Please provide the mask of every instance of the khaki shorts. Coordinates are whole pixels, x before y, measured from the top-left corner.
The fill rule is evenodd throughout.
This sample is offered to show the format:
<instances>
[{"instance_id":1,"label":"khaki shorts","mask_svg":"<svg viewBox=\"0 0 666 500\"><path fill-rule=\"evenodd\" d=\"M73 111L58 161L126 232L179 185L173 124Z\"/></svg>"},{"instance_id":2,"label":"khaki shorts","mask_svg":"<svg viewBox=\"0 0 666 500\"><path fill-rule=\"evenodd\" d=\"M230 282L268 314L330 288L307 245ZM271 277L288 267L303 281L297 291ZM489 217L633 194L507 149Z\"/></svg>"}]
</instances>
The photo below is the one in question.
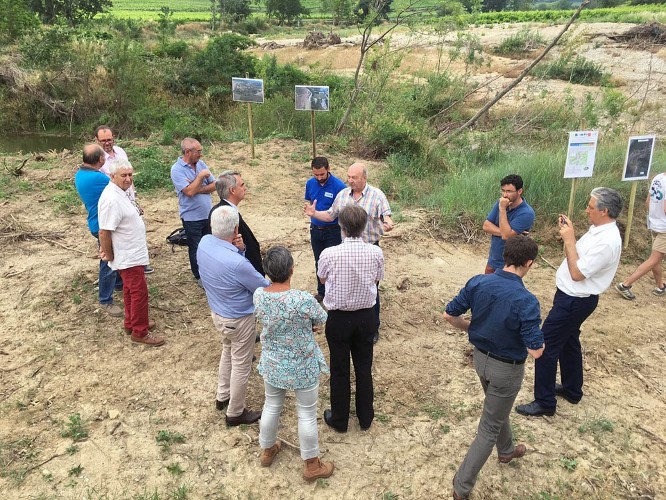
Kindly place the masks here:
<instances>
[{"instance_id":1,"label":"khaki shorts","mask_svg":"<svg viewBox=\"0 0 666 500\"><path fill-rule=\"evenodd\" d=\"M652 236L653 240L652 250L659 252L666 255L666 233L662 233L652 232Z\"/></svg>"}]
</instances>

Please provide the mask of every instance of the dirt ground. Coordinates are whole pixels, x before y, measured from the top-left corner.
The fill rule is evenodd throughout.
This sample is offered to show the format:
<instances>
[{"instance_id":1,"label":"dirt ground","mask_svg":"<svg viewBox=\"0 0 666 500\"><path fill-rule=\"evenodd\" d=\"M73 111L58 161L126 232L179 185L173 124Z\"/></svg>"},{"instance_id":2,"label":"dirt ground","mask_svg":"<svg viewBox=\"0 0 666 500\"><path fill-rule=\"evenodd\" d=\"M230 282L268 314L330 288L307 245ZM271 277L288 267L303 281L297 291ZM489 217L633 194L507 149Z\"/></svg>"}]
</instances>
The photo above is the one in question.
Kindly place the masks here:
<instances>
[{"instance_id":1,"label":"dirt ground","mask_svg":"<svg viewBox=\"0 0 666 500\"><path fill-rule=\"evenodd\" d=\"M470 362L467 336L444 323L440 311L469 277L484 270L488 241L468 243L440 232L427 212L405 208L396 216L397 228L381 241L386 259L386 278L382 283L382 328L374 359L376 422L363 433L352 415L348 434L336 434L320 420L319 433L322 458L336 462L333 477L309 485L302 480L293 396L288 398L279 435L287 444L270 469L259 467L258 425L227 429L214 404L220 341L214 330L204 292L192 280L185 247L171 248L164 239L179 224L176 195L169 190L142 197L154 274L148 276L151 315L167 342L161 349L131 344L119 319L108 318L98 307L94 285L97 275L96 248L85 226L85 212L65 216L54 209L52 186L71 181L80 157L78 153L44 165L29 161L22 180L36 188L0 202L0 318L0 499L46 498L230 498L404 499L449 498L453 474L475 435L483 394ZM637 300L630 303L611 290L601 297L599 308L584 325L582 339L585 352L585 398L576 406L561 401L556 416L533 420L512 413L515 437L528 446L526 457L503 466L492 455L480 475L472 499L666 498L666 355L664 298L651 295L652 282L646 277L635 285ZM257 145L257 160L249 160L247 144L205 145L205 158L214 174L231 167L240 169L251 191L239 208L264 248L280 243L291 249L297 262L293 287L316 291L307 220L302 214L302 189L309 176L309 144L279 140ZM554 270L541 259L524 280L541 302L543 318L548 313L555 289ZM263 403L263 383L254 370L249 383L248 407L259 410ZM319 152L330 156L335 174L343 178L352 159L328 152L324 144ZM517 402L532 400L533 362L528 360L525 381ZM320 415L329 403L328 379L321 378ZM556 247L547 250L546 260L559 266L561 251ZM627 275L639 262L625 259L618 274ZM385 166L369 162L371 184ZM578 234L585 230L585 221L574 218ZM317 336L323 351L328 352L323 335ZM489 208L496 193L489 193Z\"/></svg>"}]
</instances>

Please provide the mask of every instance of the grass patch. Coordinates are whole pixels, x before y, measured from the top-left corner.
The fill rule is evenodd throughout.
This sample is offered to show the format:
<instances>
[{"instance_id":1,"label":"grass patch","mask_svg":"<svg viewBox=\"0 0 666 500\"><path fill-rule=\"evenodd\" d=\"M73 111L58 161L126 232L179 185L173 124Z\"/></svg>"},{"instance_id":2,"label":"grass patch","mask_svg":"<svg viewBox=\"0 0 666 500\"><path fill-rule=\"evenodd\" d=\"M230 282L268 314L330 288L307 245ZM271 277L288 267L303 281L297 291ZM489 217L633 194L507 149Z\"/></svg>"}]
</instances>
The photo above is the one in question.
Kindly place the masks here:
<instances>
[{"instance_id":1,"label":"grass patch","mask_svg":"<svg viewBox=\"0 0 666 500\"><path fill-rule=\"evenodd\" d=\"M608 84L611 74L604 69L602 65L591 61L582 56L565 55L557 60L538 64L534 70L534 74L543 78L547 78L563 80L573 84L590 85L604 85Z\"/></svg>"},{"instance_id":2,"label":"grass patch","mask_svg":"<svg viewBox=\"0 0 666 500\"><path fill-rule=\"evenodd\" d=\"M436 403L430 402L425 404L422 408L425 413L433 420L438 420L443 417L447 416L447 410L442 406Z\"/></svg>"},{"instance_id":3,"label":"grass patch","mask_svg":"<svg viewBox=\"0 0 666 500\"><path fill-rule=\"evenodd\" d=\"M62 437L69 437L75 442L83 441L87 438L89 434L86 425L83 421L80 414L76 413L77 414L70 415L67 422L65 423L65 427L60 433Z\"/></svg>"},{"instance_id":4,"label":"grass patch","mask_svg":"<svg viewBox=\"0 0 666 500\"><path fill-rule=\"evenodd\" d=\"M507 56L514 56L523 55L545 46L545 39L537 32L535 32L527 28L523 28L517 33L510 36L503 40L500 44L494 51L497 54Z\"/></svg>"},{"instance_id":5,"label":"grass patch","mask_svg":"<svg viewBox=\"0 0 666 500\"><path fill-rule=\"evenodd\" d=\"M568 471L573 472L576 468L578 464L577 460L574 458L564 457L560 457L559 461L561 466Z\"/></svg>"},{"instance_id":6,"label":"grass patch","mask_svg":"<svg viewBox=\"0 0 666 500\"><path fill-rule=\"evenodd\" d=\"M178 462L174 462L174 463L167 465L166 468L169 473L175 476L179 476L183 474L185 472L182 468Z\"/></svg>"},{"instance_id":7,"label":"grass patch","mask_svg":"<svg viewBox=\"0 0 666 500\"><path fill-rule=\"evenodd\" d=\"M161 430L157 432L156 441L163 449L168 450L172 444L177 444L186 442L185 436L179 433L166 430Z\"/></svg>"}]
</instances>

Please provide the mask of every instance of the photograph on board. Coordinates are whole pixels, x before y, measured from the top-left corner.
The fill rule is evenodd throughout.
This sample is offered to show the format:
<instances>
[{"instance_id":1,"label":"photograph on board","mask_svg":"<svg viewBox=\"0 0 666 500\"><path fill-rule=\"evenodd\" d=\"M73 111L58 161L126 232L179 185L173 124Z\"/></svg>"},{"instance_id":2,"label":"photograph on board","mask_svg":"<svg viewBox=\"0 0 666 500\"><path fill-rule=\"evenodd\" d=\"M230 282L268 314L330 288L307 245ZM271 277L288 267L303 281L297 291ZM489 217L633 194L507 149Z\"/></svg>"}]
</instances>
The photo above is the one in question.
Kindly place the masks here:
<instances>
[{"instance_id":1,"label":"photograph on board","mask_svg":"<svg viewBox=\"0 0 666 500\"><path fill-rule=\"evenodd\" d=\"M264 83L262 79L237 78L233 77L232 80L232 87L233 101L256 103L264 103Z\"/></svg>"},{"instance_id":2,"label":"photograph on board","mask_svg":"<svg viewBox=\"0 0 666 500\"><path fill-rule=\"evenodd\" d=\"M655 139L654 135L648 136L635 136L629 138L626 158L624 167L622 180L643 180L648 179L654 149Z\"/></svg>"},{"instance_id":3,"label":"photograph on board","mask_svg":"<svg viewBox=\"0 0 666 500\"><path fill-rule=\"evenodd\" d=\"M295 110L322 111L329 111L329 86L315 86L295 85Z\"/></svg>"}]
</instances>

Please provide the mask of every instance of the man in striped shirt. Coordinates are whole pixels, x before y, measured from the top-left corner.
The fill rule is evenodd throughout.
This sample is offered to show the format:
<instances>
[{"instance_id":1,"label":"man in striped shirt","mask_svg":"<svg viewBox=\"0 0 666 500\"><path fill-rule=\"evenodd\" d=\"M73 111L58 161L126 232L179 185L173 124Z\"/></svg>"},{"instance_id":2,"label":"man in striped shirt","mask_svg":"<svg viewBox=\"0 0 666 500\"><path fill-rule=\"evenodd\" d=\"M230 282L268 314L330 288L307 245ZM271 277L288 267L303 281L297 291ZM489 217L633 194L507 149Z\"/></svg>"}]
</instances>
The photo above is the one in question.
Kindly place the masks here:
<instances>
[{"instance_id":1,"label":"man in striped shirt","mask_svg":"<svg viewBox=\"0 0 666 500\"><path fill-rule=\"evenodd\" d=\"M392 230L394 226L391 216L391 210L385 194L379 189L367 184L367 167L361 163L353 163L348 170L348 182L349 186L338 193L331 207L325 211L316 211L317 200L305 204L305 215L324 222L331 222L338 216L343 208L349 205L357 205L364 209L367 215L367 224L361 235L364 242L378 246L380 238L384 233ZM377 332L372 341L376 343L378 339L378 331L380 323L380 305L379 294L377 293L375 305L375 312L377 327Z\"/></svg>"},{"instance_id":2,"label":"man in striped shirt","mask_svg":"<svg viewBox=\"0 0 666 500\"><path fill-rule=\"evenodd\" d=\"M348 427L350 399L350 355L353 360L356 383L356 413L362 430L369 429L374 418L372 369L373 351L373 339L377 331L374 309L377 293L377 284L384 276L384 260L382 250L377 246L364 242L361 236L367 224L368 216L364 209L352 203L341 210L338 217L343 237L343 244L325 249L320 255L318 275L326 290L324 305L328 311L328 319L326 325L326 336L330 354L330 394L331 408L324 411L324 421L338 432L346 432Z\"/></svg>"}]
</instances>

